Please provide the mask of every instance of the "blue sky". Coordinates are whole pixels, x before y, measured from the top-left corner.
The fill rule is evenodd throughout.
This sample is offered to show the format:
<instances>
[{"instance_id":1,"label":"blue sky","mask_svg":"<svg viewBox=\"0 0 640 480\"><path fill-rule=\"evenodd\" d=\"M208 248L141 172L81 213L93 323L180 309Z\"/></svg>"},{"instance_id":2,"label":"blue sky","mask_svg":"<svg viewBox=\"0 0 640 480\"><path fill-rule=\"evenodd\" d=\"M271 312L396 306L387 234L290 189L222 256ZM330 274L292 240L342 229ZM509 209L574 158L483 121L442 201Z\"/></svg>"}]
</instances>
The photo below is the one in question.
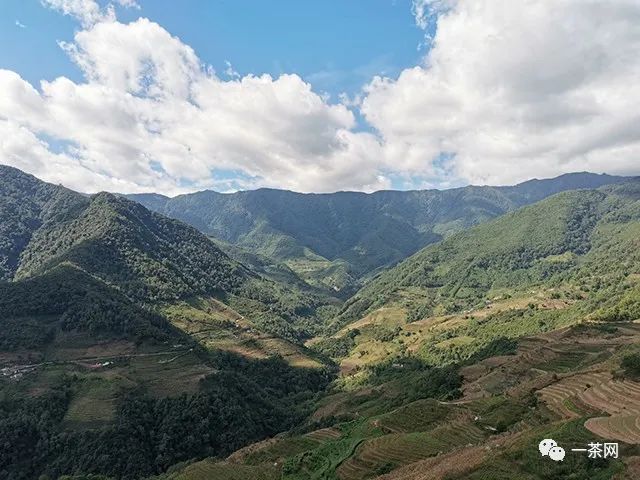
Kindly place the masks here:
<instances>
[{"instance_id":1,"label":"blue sky","mask_svg":"<svg viewBox=\"0 0 640 480\"><path fill-rule=\"evenodd\" d=\"M635 0L586 3L582 0L337 0L277 0L1 0L0 5L0 163L15 166L46 180L83 191L158 192L171 195L202 189L226 191L267 187L313 192L348 190L447 188L468 184L503 185L576 171L630 175L640 174L639 85L640 65L640 4Z\"/></svg>"},{"instance_id":2,"label":"blue sky","mask_svg":"<svg viewBox=\"0 0 640 480\"><path fill-rule=\"evenodd\" d=\"M281 74L294 72L311 82L317 92L325 92L335 97L343 92L353 95L375 75L395 76L404 68L416 64L424 53L418 50L425 33L416 26L409 0L374 0L360 1L326 0L321 1L279 0L274 2L239 0L140 0L140 10L117 7L119 21L131 21L142 15L158 23L194 49L202 61L210 65L221 74L227 69L227 60L240 75L268 73L275 77ZM3 0L0 33L0 44L13 47L0 49L0 66L17 72L34 85L42 79L50 80L63 75L80 82L82 74L57 45L58 40L71 41L78 25L74 19L42 6L39 0ZM19 22L27 28L15 25Z\"/></svg>"}]
</instances>

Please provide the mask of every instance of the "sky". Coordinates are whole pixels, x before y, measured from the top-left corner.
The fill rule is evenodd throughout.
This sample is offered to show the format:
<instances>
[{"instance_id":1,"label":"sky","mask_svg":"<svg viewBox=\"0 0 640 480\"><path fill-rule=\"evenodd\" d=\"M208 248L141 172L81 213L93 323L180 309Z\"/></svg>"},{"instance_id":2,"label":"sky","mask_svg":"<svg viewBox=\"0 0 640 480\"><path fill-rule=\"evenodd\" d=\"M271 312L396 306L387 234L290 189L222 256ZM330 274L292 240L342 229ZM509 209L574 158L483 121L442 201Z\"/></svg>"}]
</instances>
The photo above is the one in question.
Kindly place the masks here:
<instances>
[{"instance_id":1,"label":"sky","mask_svg":"<svg viewBox=\"0 0 640 480\"><path fill-rule=\"evenodd\" d=\"M446 188L469 184L504 185L576 171L630 175L640 175L640 28L640 3L635 0L340 0L311 1L207 0L3 0L0 4L0 162L80 191L156 192L171 195L206 189L225 191L270 187L306 192L395 189Z\"/></svg>"}]
</instances>

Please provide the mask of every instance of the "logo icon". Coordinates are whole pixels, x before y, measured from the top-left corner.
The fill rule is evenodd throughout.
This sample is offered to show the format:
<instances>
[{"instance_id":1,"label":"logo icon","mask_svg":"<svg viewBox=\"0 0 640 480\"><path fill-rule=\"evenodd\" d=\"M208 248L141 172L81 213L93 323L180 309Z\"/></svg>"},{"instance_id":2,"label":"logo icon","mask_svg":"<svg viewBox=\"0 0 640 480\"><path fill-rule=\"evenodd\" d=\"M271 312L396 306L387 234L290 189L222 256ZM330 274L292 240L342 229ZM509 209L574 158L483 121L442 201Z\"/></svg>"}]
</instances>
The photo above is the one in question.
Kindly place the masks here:
<instances>
[{"instance_id":1,"label":"logo icon","mask_svg":"<svg viewBox=\"0 0 640 480\"><path fill-rule=\"evenodd\" d=\"M552 439L543 439L539 444L539 450L542 456L548 456L554 461L563 461L565 455L565 451L562 447L558 446L557 442Z\"/></svg>"}]
</instances>

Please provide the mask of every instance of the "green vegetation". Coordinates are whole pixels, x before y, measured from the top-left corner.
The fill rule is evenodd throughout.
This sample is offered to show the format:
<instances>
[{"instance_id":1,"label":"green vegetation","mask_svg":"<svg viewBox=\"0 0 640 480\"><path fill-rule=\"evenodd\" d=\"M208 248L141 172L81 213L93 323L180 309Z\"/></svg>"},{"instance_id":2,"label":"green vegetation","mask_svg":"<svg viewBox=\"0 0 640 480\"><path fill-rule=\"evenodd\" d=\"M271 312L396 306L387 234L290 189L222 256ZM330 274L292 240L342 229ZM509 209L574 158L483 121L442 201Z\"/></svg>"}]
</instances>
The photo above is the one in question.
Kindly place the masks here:
<instances>
[{"instance_id":1,"label":"green vegetation","mask_svg":"<svg viewBox=\"0 0 640 480\"><path fill-rule=\"evenodd\" d=\"M609 479L626 468L621 462L591 463L575 457L561 465L542 463L535 447L542 434L570 443L609 432L627 443L639 438L633 402L639 391L640 361L634 345L640 333L633 321L640 317L640 182L585 174L505 188L471 187L449 191L354 193L305 195L267 190L226 195L205 192L168 199L157 196L137 196L155 210L186 220L217 240L120 196L103 193L88 197L48 184L10 168L0 167L0 434L0 479L130 479L161 475L162 480L202 478L276 480L330 479L357 480L399 472L411 479L411 467L450 474L450 478L583 478ZM564 192L530 206L517 209L570 187L606 187ZM349 300L342 302L365 279L371 280ZM418 251L392 269L381 269Z\"/></svg>"},{"instance_id":2,"label":"green vegetation","mask_svg":"<svg viewBox=\"0 0 640 480\"><path fill-rule=\"evenodd\" d=\"M618 177L582 173L562 176L552 180L534 180L512 187L467 187L443 191L431 190L401 192L397 191L384 191L368 194L353 192L340 192L332 194L306 194L267 189L227 194L205 191L171 198L150 194L130 195L129 197L162 214L187 222L208 235L271 259L273 263L285 263L304 280L319 287L339 290L343 296L351 294L358 282L380 268L398 262L427 245L448 237L467 228L562 191L584 188L595 188L625 180Z\"/></svg>"},{"instance_id":3,"label":"green vegetation","mask_svg":"<svg viewBox=\"0 0 640 480\"><path fill-rule=\"evenodd\" d=\"M0 283L0 351L18 371L13 380L0 377L1 431L6 442L15 443L16 450L0 450L0 478L37 478L41 473L50 476L100 474L124 479L160 473L177 462L214 455L225 455L242 446L291 428L304 418L317 394L332 379L332 370L305 356L304 348L288 343L310 336L317 326L315 310L330 309L334 300L308 286L284 285L275 278L262 277L231 259L203 235L191 227L149 211L134 202L104 192L89 198L46 183L2 166L9 174L0 181L0 195L17 205L23 190L34 194L33 204L5 213L11 218L1 219L3 228L24 226L20 239L8 231L2 276L13 281ZM264 358L245 358L200 344L188 327L195 311L208 321L208 304L220 306L229 318L218 324L219 332L232 335L239 328L266 344ZM296 351L298 369L276 355ZM178 320L181 302L196 305Z\"/></svg>"},{"instance_id":4,"label":"green vegetation","mask_svg":"<svg viewBox=\"0 0 640 480\"><path fill-rule=\"evenodd\" d=\"M557 441L559 445L586 445L593 440L593 434L585 429L582 425L584 419L569 422L555 427L542 427L531 433L504 453L493 456L483 465L471 473L460 478L471 480L487 478L506 479L519 478L536 480L566 478L570 478L578 480L610 479L624 470L621 460L606 459L589 459L587 455L573 454L568 453L563 462L551 462L540 456L537 449L538 443L542 438L552 438Z\"/></svg>"},{"instance_id":5,"label":"green vegetation","mask_svg":"<svg viewBox=\"0 0 640 480\"><path fill-rule=\"evenodd\" d=\"M610 322L635 320L640 314L640 288L636 272L640 269L637 239L640 234L640 182L630 182L600 189L566 192L450 237L439 244L427 247L390 270L382 273L348 301L330 326L330 332L340 332L333 339L315 343L332 357L359 364L377 361L371 352L382 347L373 342L365 328L359 327L360 335L345 340L344 327L379 312L401 309L407 312L404 322L394 338L383 342L387 355L402 356L409 350L433 365L477 359L500 338L511 342L521 336L552 330L588 319ZM412 322L419 324L424 320L428 327L412 327Z\"/></svg>"},{"instance_id":6,"label":"green vegetation","mask_svg":"<svg viewBox=\"0 0 640 480\"><path fill-rule=\"evenodd\" d=\"M191 295L231 291L242 283L242 278L247 275L211 242L197 231L180 223L150 212L138 204L106 193L102 193L93 197L85 210L72 220L47 228L39 228L22 254L20 264L16 273L16 279L28 278L45 272L54 266L64 262L71 263L110 284L118 285L122 292L132 299L145 302L176 299Z\"/></svg>"},{"instance_id":7,"label":"green vegetation","mask_svg":"<svg viewBox=\"0 0 640 480\"><path fill-rule=\"evenodd\" d=\"M599 205L606 197L605 193L593 191L577 191L558 195L540 203L505 215L496 220L455 235L440 244L426 248L375 279L348 302L340 318L340 325L357 318L392 301L403 288L418 287L424 289L421 302L412 304L411 309L419 309L421 318L437 312L452 313L477 306L492 290L522 288L543 281L556 273L573 266L575 262L550 262L545 259L565 253L584 254L590 250L589 238L600 216Z\"/></svg>"},{"instance_id":8,"label":"green vegetation","mask_svg":"<svg viewBox=\"0 0 640 480\"><path fill-rule=\"evenodd\" d=\"M40 348L52 341L57 330L86 332L97 337L126 337L138 342L148 339L163 341L175 335L162 317L135 304L120 293L68 263L54 268L43 275L18 282L0 283L0 318L5 326L0 332L0 346L6 350L16 350L22 348Z\"/></svg>"},{"instance_id":9,"label":"green vegetation","mask_svg":"<svg viewBox=\"0 0 640 480\"><path fill-rule=\"evenodd\" d=\"M131 479L162 472L180 461L214 455L226 455L246 444L275 434L299 423L308 412L316 393L325 387L330 377L326 371L315 369L293 369L281 360L275 358L263 361L250 361L228 354L218 354L212 360L217 372L204 378L195 394L157 398L139 389L122 390L117 397L113 421L92 422L87 430L86 418L78 418L88 412L82 406L89 388L94 400L99 400L98 387L64 376L50 394L32 399L8 392L0 402L0 435L11 448L0 455L0 478L37 478L41 473L55 479L62 474L92 473ZM71 429L79 419L85 421L82 429ZM104 409L104 403L96 406Z\"/></svg>"},{"instance_id":10,"label":"green vegetation","mask_svg":"<svg viewBox=\"0 0 640 480\"><path fill-rule=\"evenodd\" d=\"M42 226L56 225L86 206L88 200L83 196L64 188L42 182L32 176L15 169L0 165L0 281L12 279L19 265L20 255L30 241L34 232Z\"/></svg>"},{"instance_id":11,"label":"green vegetation","mask_svg":"<svg viewBox=\"0 0 640 480\"><path fill-rule=\"evenodd\" d=\"M631 378L640 379L640 354L636 353L627 355L622 359L621 364L625 375Z\"/></svg>"},{"instance_id":12,"label":"green vegetation","mask_svg":"<svg viewBox=\"0 0 640 480\"><path fill-rule=\"evenodd\" d=\"M161 476L162 480L208 480L213 479L236 480L280 480L280 473L276 467L263 465L256 467L244 465L219 463L209 460L206 460L190 465L181 471Z\"/></svg>"}]
</instances>

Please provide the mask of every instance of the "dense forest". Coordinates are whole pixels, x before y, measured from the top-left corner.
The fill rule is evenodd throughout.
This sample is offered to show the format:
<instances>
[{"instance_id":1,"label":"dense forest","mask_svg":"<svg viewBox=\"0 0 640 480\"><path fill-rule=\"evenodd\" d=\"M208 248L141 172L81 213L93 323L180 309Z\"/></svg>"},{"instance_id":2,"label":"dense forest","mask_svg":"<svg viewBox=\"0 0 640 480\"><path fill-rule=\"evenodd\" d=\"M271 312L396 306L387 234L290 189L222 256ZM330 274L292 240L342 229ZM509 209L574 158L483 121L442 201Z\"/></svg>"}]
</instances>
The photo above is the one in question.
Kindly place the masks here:
<instances>
[{"instance_id":1,"label":"dense forest","mask_svg":"<svg viewBox=\"0 0 640 480\"><path fill-rule=\"evenodd\" d=\"M68 408L73 384L78 381L72 376L64 377L45 395L26 399L6 392L0 399L0 437L2 441L0 460L0 479L58 478L62 474L101 474L116 478L135 479L162 472L175 463L198 457L227 455L242 446L291 428L306 416L317 393L325 388L331 376L328 370L293 369L280 359L275 358L260 362L251 362L235 356L218 354L210 359L218 372L202 380L198 394L156 398L139 391L124 391L120 393L114 422L111 426L79 432L61 430L60 425Z\"/></svg>"}]
</instances>

